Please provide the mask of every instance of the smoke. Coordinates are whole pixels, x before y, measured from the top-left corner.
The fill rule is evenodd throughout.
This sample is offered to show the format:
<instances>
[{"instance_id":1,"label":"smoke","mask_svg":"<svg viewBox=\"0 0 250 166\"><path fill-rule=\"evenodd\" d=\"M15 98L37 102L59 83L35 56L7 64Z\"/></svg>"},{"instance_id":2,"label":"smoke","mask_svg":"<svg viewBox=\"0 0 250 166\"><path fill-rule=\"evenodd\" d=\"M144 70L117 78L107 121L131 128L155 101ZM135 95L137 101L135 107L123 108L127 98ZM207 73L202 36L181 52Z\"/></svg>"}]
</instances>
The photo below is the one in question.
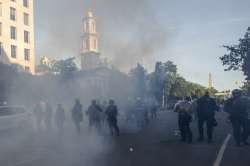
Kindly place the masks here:
<instances>
[{"instance_id":1,"label":"smoke","mask_svg":"<svg viewBox=\"0 0 250 166\"><path fill-rule=\"evenodd\" d=\"M166 46L169 33L163 24L163 20L159 19L157 6L155 6L156 2L152 3L152 1L146 0L140 0L135 2L134 0L100 0L94 2L90 0L74 0L74 2L66 0L55 0L51 1L47 0L36 1L35 5L37 36L36 34L37 44L37 55L40 56L45 55L50 57L59 58L67 56L75 56L79 55L81 42L82 26L82 19L87 10L92 10L97 19L97 28L99 33L100 43L100 50L103 56L111 60L114 65L123 70L126 70L138 62L142 63L146 65L153 64L154 56L159 51ZM43 36L39 34L42 32Z\"/></svg>"}]
</instances>

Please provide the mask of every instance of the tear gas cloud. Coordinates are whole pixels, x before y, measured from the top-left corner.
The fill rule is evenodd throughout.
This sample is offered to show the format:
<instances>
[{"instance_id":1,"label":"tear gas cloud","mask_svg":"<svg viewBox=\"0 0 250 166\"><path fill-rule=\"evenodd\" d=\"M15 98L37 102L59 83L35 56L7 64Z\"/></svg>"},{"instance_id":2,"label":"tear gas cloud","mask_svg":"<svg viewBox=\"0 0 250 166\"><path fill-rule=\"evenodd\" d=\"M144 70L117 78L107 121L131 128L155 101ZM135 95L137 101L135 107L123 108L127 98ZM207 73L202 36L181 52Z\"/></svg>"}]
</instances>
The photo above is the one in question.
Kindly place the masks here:
<instances>
[{"instance_id":1,"label":"tear gas cloud","mask_svg":"<svg viewBox=\"0 0 250 166\"><path fill-rule=\"evenodd\" d=\"M100 50L103 56L108 58L116 66L124 71L126 71L132 66L139 62L151 67L153 66L154 57L160 49L165 47L170 34L167 28L163 25L163 21L158 16L158 12L155 1L145 0L133 1L135 0L99 0L95 1L89 0L76 0L72 1L64 0L54 0L52 1L46 0L35 2L35 18L36 26L37 56L46 56L59 59L63 57L74 56L78 56L81 44L82 24L82 20L87 11L89 10L93 11L97 19L97 27L100 40Z\"/></svg>"}]
</instances>

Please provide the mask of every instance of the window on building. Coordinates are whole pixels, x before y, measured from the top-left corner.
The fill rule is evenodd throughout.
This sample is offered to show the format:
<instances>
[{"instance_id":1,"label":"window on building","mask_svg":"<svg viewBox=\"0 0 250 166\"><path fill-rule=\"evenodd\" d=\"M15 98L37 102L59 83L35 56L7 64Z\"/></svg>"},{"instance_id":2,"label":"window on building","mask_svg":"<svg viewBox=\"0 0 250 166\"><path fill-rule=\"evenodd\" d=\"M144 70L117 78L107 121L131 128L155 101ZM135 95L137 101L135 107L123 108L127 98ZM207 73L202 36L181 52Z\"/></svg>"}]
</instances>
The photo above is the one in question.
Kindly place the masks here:
<instances>
[{"instance_id":1,"label":"window on building","mask_svg":"<svg viewBox=\"0 0 250 166\"><path fill-rule=\"evenodd\" d=\"M24 14L24 24L28 26L29 24L29 14L25 13Z\"/></svg>"},{"instance_id":2,"label":"window on building","mask_svg":"<svg viewBox=\"0 0 250 166\"><path fill-rule=\"evenodd\" d=\"M12 7L10 9L10 19L14 21L16 20L16 9Z\"/></svg>"},{"instance_id":3,"label":"window on building","mask_svg":"<svg viewBox=\"0 0 250 166\"><path fill-rule=\"evenodd\" d=\"M95 33L96 29L95 31L95 23L93 21L92 26L92 33Z\"/></svg>"},{"instance_id":4,"label":"window on building","mask_svg":"<svg viewBox=\"0 0 250 166\"><path fill-rule=\"evenodd\" d=\"M30 71L30 67L26 66L25 67L25 71L29 72Z\"/></svg>"},{"instance_id":5,"label":"window on building","mask_svg":"<svg viewBox=\"0 0 250 166\"><path fill-rule=\"evenodd\" d=\"M2 2L0 2L0 16L2 16Z\"/></svg>"},{"instance_id":6,"label":"window on building","mask_svg":"<svg viewBox=\"0 0 250 166\"><path fill-rule=\"evenodd\" d=\"M17 58L17 47L13 45L11 45L11 57L13 58Z\"/></svg>"},{"instance_id":7,"label":"window on building","mask_svg":"<svg viewBox=\"0 0 250 166\"><path fill-rule=\"evenodd\" d=\"M16 35L17 34L16 30L17 32L16 27L12 26L10 27L11 39L17 40L15 39L17 38Z\"/></svg>"},{"instance_id":8,"label":"window on building","mask_svg":"<svg viewBox=\"0 0 250 166\"><path fill-rule=\"evenodd\" d=\"M23 0L23 6L28 8L29 6L29 0Z\"/></svg>"},{"instance_id":9,"label":"window on building","mask_svg":"<svg viewBox=\"0 0 250 166\"><path fill-rule=\"evenodd\" d=\"M0 43L0 56L4 55L3 54L3 46L1 41Z\"/></svg>"},{"instance_id":10,"label":"window on building","mask_svg":"<svg viewBox=\"0 0 250 166\"><path fill-rule=\"evenodd\" d=\"M98 40L94 39L94 49L97 49L97 41Z\"/></svg>"},{"instance_id":11,"label":"window on building","mask_svg":"<svg viewBox=\"0 0 250 166\"><path fill-rule=\"evenodd\" d=\"M2 22L0 22L0 36L2 36Z\"/></svg>"},{"instance_id":12,"label":"window on building","mask_svg":"<svg viewBox=\"0 0 250 166\"><path fill-rule=\"evenodd\" d=\"M30 40L30 36L28 31L24 31L24 41L25 43L29 43Z\"/></svg>"},{"instance_id":13,"label":"window on building","mask_svg":"<svg viewBox=\"0 0 250 166\"><path fill-rule=\"evenodd\" d=\"M24 49L24 57L25 61L30 61L30 50L28 49Z\"/></svg>"}]
</instances>

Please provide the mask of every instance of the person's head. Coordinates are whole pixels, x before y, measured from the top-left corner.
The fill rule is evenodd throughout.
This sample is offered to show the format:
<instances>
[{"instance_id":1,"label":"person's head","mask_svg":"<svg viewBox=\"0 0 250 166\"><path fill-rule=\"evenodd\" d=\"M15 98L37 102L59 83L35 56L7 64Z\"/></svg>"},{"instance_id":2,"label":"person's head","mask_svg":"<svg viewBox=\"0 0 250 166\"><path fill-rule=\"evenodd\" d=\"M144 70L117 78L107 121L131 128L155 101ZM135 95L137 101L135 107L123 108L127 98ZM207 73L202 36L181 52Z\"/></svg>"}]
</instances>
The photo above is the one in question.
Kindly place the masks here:
<instances>
[{"instance_id":1,"label":"person's head","mask_svg":"<svg viewBox=\"0 0 250 166\"><path fill-rule=\"evenodd\" d=\"M107 101L105 99L103 102L103 105L107 105Z\"/></svg>"},{"instance_id":2,"label":"person's head","mask_svg":"<svg viewBox=\"0 0 250 166\"><path fill-rule=\"evenodd\" d=\"M209 91L206 91L204 96L209 97L210 95Z\"/></svg>"},{"instance_id":3,"label":"person's head","mask_svg":"<svg viewBox=\"0 0 250 166\"><path fill-rule=\"evenodd\" d=\"M114 105L114 100L110 99L109 102L110 105Z\"/></svg>"},{"instance_id":4,"label":"person's head","mask_svg":"<svg viewBox=\"0 0 250 166\"><path fill-rule=\"evenodd\" d=\"M232 91L232 96L235 97L240 97L242 95L242 91L240 89L236 89Z\"/></svg>"},{"instance_id":5,"label":"person's head","mask_svg":"<svg viewBox=\"0 0 250 166\"><path fill-rule=\"evenodd\" d=\"M191 101L191 98L188 96L186 96L185 99L185 101Z\"/></svg>"},{"instance_id":6,"label":"person's head","mask_svg":"<svg viewBox=\"0 0 250 166\"><path fill-rule=\"evenodd\" d=\"M96 105L97 103L97 101L95 100L93 100L91 101L92 105Z\"/></svg>"},{"instance_id":7,"label":"person's head","mask_svg":"<svg viewBox=\"0 0 250 166\"><path fill-rule=\"evenodd\" d=\"M77 98L76 100L75 98L75 103L78 104L80 104L80 100Z\"/></svg>"}]
</instances>

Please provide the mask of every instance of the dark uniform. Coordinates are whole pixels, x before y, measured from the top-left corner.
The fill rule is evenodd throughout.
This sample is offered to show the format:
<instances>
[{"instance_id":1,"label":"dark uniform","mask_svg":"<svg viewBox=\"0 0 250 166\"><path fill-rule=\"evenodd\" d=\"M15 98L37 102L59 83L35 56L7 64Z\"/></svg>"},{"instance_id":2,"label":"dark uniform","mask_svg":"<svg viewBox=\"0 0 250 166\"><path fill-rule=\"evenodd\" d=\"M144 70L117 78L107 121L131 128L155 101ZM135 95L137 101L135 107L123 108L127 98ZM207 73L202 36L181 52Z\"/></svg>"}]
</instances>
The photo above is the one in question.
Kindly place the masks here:
<instances>
[{"instance_id":1,"label":"dark uniform","mask_svg":"<svg viewBox=\"0 0 250 166\"><path fill-rule=\"evenodd\" d=\"M229 113L229 118L232 124L233 129L233 133L236 143L237 147L238 145L239 147L242 142L246 145L248 145L247 139L248 137L249 125L248 114L249 100L248 98L241 95L241 91L239 90L235 90L234 89L232 98L228 99L225 104L225 108L224 108L227 113Z\"/></svg>"},{"instance_id":2,"label":"dark uniform","mask_svg":"<svg viewBox=\"0 0 250 166\"><path fill-rule=\"evenodd\" d=\"M59 105L58 103L57 111L56 109L55 116L55 124L59 132L61 133L63 132L63 128L65 119L65 111L60 103Z\"/></svg>"},{"instance_id":3,"label":"dark uniform","mask_svg":"<svg viewBox=\"0 0 250 166\"><path fill-rule=\"evenodd\" d=\"M109 103L109 105L106 110L105 112L107 116L107 120L110 130L111 135L114 135L114 131L115 131L117 136L119 136L120 133L117 121L118 111L117 107L118 106L114 105L114 101L111 100Z\"/></svg>"},{"instance_id":4,"label":"dark uniform","mask_svg":"<svg viewBox=\"0 0 250 166\"><path fill-rule=\"evenodd\" d=\"M158 108L156 103L152 103L150 107L150 111L151 119L156 119L157 118L157 114Z\"/></svg>"},{"instance_id":5,"label":"dark uniform","mask_svg":"<svg viewBox=\"0 0 250 166\"><path fill-rule=\"evenodd\" d=\"M208 143L212 143L213 131L214 126L216 126L215 113L215 111L218 111L219 109L214 99L210 97L208 91L204 96L197 100L197 113L198 121L199 137L198 141L200 141L200 142L204 140L204 125L206 122L207 131Z\"/></svg>"},{"instance_id":6,"label":"dark uniform","mask_svg":"<svg viewBox=\"0 0 250 166\"><path fill-rule=\"evenodd\" d=\"M181 141L185 142L187 139L188 143L192 143L192 132L190 126L190 124L192 120L192 114L191 103L187 100L183 100L185 101L181 101L176 104L174 110L176 112L178 112L178 119L179 129L181 133Z\"/></svg>"},{"instance_id":7,"label":"dark uniform","mask_svg":"<svg viewBox=\"0 0 250 166\"><path fill-rule=\"evenodd\" d=\"M46 128L49 130L51 129L52 125L52 115L53 113L52 108L50 104L46 103L45 106L45 110L44 115Z\"/></svg>"},{"instance_id":8,"label":"dark uniform","mask_svg":"<svg viewBox=\"0 0 250 166\"><path fill-rule=\"evenodd\" d=\"M86 114L88 115L89 119L89 130L91 131L93 127L99 131L101 130L101 121L102 111L101 107L97 104L96 100L93 100L91 105L89 106L87 111Z\"/></svg>"},{"instance_id":9,"label":"dark uniform","mask_svg":"<svg viewBox=\"0 0 250 166\"><path fill-rule=\"evenodd\" d=\"M80 132L80 123L82 122L83 118L82 109L82 105L81 105L79 100L77 99L75 102L75 104L72 110L72 119L78 132Z\"/></svg>"},{"instance_id":10,"label":"dark uniform","mask_svg":"<svg viewBox=\"0 0 250 166\"><path fill-rule=\"evenodd\" d=\"M39 131L42 127L43 113L43 109L41 103L40 102L36 104L34 108L34 114L36 121L36 126Z\"/></svg>"}]
</instances>

